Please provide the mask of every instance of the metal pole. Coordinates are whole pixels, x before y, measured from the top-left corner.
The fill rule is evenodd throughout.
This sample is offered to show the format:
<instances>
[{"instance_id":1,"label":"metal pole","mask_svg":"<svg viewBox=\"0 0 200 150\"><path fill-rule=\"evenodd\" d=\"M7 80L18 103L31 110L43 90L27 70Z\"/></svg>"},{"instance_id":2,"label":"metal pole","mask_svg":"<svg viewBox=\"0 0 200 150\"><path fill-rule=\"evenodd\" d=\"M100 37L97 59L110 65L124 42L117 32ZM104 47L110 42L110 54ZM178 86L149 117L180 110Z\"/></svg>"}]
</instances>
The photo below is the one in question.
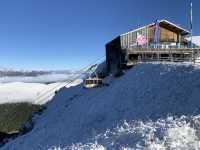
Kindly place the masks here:
<instances>
[{"instance_id":1,"label":"metal pole","mask_svg":"<svg viewBox=\"0 0 200 150\"><path fill-rule=\"evenodd\" d=\"M190 45L191 43L191 48L193 48L193 5L192 0L190 0L190 23L191 37L191 42Z\"/></svg>"}]
</instances>

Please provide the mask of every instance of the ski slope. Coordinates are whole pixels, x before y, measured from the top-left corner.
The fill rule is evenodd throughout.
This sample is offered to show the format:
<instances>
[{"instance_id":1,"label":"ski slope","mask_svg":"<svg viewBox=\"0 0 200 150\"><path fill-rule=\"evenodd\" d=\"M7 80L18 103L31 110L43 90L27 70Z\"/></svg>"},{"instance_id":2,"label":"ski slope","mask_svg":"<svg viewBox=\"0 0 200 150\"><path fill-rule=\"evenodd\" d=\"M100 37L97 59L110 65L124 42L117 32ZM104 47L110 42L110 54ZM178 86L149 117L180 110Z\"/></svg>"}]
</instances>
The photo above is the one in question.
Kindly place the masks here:
<instances>
[{"instance_id":1,"label":"ski slope","mask_svg":"<svg viewBox=\"0 0 200 150\"><path fill-rule=\"evenodd\" d=\"M80 85L74 87L61 89L48 106L41 116L36 116L33 118L35 125L32 131L6 144L1 150L79 150L131 150L135 149L140 150L159 150L178 149L182 150L189 149L200 149L200 88L200 67L187 64L175 64L140 64L126 72L125 75L119 78L107 77L105 82L110 84L105 87L87 90Z\"/></svg>"}]
</instances>

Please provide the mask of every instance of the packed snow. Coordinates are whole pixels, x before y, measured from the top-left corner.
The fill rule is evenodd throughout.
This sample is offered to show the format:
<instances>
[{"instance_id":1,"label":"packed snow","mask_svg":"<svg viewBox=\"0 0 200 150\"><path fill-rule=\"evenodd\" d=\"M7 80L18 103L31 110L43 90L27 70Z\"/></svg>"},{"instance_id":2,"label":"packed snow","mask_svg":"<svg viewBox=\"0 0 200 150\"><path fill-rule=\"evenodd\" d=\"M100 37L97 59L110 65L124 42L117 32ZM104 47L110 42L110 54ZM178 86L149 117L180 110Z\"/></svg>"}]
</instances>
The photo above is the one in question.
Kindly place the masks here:
<instances>
[{"instance_id":1,"label":"packed snow","mask_svg":"<svg viewBox=\"0 0 200 150\"><path fill-rule=\"evenodd\" d=\"M123 76L119 78L115 78L111 76L107 77L104 82L110 85L104 87L92 89L85 89L80 85L69 88L62 88L55 96L41 116L36 116L32 119L35 125L32 131L16 139L11 141L4 146L2 150L83 150L160 150L177 149L181 150L190 149L196 150L200 149L200 79L200 67L189 64L140 64L129 70L127 70Z\"/></svg>"}]
</instances>

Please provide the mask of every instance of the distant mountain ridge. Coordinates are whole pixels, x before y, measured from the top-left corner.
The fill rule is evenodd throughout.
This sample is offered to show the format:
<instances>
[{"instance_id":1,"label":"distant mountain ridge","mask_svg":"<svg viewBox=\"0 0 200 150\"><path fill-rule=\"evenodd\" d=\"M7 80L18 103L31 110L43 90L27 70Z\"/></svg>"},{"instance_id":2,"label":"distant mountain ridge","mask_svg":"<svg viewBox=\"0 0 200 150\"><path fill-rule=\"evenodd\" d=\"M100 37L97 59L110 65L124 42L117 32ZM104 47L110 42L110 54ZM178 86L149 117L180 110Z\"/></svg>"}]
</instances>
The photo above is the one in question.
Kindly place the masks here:
<instances>
[{"instance_id":1,"label":"distant mountain ridge","mask_svg":"<svg viewBox=\"0 0 200 150\"><path fill-rule=\"evenodd\" d=\"M35 76L48 74L50 72L42 71L32 71L28 72L22 71L6 70L0 70L0 77L7 77L22 76L26 76L35 77Z\"/></svg>"},{"instance_id":2,"label":"distant mountain ridge","mask_svg":"<svg viewBox=\"0 0 200 150\"><path fill-rule=\"evenodd\" d=\"M83 78L85 75L84 71L63 70L56 70L32 71L16 70L0 69L0 84L3 83L19 82L30 83L44 83L46 84L58 82L64 82L72 80L75 78Z\"/></svg>"},{"instance_id":3,"label":"distant mountain ridge","mask_svg":"<svg viewBox=\"0 0 200 150\"><path fill-rule=\"evenodd\" d=\"M54 74L78 74L83 72L79 71L72 71L68 70L48 71L33 71L35 70L31 71L17 70L15 70L0 68L0 77L35 77L43 75Z\"/></svg>"}]
</instances>

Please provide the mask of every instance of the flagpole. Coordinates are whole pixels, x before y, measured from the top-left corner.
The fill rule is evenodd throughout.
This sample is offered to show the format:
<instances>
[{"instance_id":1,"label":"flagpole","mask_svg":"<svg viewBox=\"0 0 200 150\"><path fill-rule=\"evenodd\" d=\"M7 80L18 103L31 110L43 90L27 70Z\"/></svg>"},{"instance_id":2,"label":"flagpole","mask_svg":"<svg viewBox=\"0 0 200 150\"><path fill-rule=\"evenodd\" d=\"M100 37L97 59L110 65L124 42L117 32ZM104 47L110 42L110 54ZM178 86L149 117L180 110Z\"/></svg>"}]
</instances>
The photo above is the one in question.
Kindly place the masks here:
<instances>
[{"instance_id":1,"label":"flagpole","mask_svg":"<svg viewBox=\"0 0 200 150\"><path fill-rule=\"evenodd\" d=\"M191 39L191 49L193 46L193 36L192 38L193 34L193 5L192 0L190 0L190 25Z\"/></svg>"}]
</instances>

